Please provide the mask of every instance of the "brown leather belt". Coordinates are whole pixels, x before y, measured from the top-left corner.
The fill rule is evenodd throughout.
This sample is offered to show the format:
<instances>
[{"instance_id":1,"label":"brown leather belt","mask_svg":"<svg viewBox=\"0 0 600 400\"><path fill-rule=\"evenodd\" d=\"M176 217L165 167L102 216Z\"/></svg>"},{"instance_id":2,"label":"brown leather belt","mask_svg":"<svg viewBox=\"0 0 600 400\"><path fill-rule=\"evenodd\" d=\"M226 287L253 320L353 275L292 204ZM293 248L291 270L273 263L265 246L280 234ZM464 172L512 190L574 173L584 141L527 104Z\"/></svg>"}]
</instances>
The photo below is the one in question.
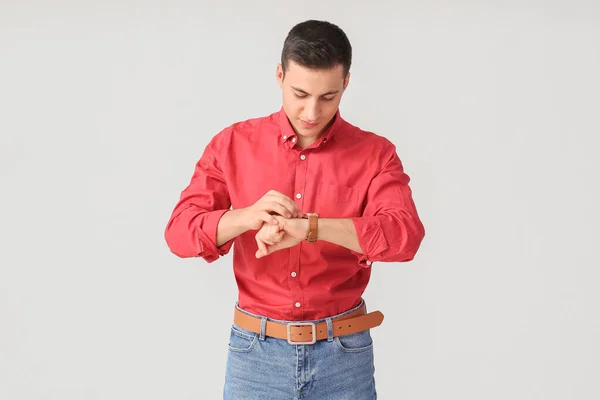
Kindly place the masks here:
<instances>
[{"instance_id":1,"label":"brown leather belt","mask_svg":"<svg viewBox=\"0 0 600 400\"><path fill-rule=\"evenodd\" d=\"M301 344L313 344L318 340L328 339L328 331L326 322L315 323L313 322L294 322L284 323L267 320L266 322L265 335L268 336L281 339L287 339L288 343L296 345ZM380 311L376 311L366 314L366 305L364 303L361 307L349 314L332 319L333 331L333 336L341 336L363 331L378 326L382 323L384 316ZM261 328L261 319L242 312L236 306L234 316L234 323L241 328L260 334Z\"/></svg>"}]
</instances>

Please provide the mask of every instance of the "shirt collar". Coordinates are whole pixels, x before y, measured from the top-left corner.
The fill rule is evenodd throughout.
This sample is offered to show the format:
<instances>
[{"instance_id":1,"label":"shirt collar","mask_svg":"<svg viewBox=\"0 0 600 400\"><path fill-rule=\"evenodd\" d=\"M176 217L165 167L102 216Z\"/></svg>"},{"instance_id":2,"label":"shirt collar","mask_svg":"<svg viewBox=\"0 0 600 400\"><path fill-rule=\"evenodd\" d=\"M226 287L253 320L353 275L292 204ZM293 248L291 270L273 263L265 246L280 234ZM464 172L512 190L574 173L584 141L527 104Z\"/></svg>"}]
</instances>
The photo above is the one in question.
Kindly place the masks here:
<instances>
[{"instance_id":1,"label":"shirt collar","mask_svg":"<svg viewBox=\"0 0 600 400\"><path fill-rule=\"evenodd\" d=\"M281 143L287 148L292 148L297 142L298 138L288 119L287 115L282 107L279 112L279 118L281 137ZM335 133L342 124L342 120L339 108L334 116L334 120L331 125L311 147L318 147L330 141Z\"/></svg>"}]
</instances>

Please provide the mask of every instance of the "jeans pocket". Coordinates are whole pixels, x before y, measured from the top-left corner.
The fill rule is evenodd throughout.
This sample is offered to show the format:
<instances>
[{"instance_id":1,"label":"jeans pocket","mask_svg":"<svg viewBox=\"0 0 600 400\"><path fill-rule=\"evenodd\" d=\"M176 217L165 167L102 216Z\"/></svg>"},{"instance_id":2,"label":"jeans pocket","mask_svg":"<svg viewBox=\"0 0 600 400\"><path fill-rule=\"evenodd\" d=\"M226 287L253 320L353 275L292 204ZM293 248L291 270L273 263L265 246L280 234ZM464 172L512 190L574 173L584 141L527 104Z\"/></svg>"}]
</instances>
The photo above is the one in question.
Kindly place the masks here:
<instances>
[{"instance_id":1,"label":"jeans pocket","mask_svg":"<svg viewBox=\"0 0 600 400\"><path fill-rule=\"evenodd\" d=\"M258 334L248 331L244 330L233 325L231 329L229 342L228 346L230 351L244 353L250 352L255 346L258 338Z\"/></svg>"},{"instance_id":2,"label":"jeans pocket","mask_svg":"<svg viewBox=\"0 0 600 400\"><path fill-rule=\"evenodd\" d=\"M370 334L370 330L364 330L366 331L357 332L352 334L334 337L334 341L341 350L345 352L352 353L357 353L367 351L373 349L373 342L372 338Z\"/></svg>"}]
</instances>

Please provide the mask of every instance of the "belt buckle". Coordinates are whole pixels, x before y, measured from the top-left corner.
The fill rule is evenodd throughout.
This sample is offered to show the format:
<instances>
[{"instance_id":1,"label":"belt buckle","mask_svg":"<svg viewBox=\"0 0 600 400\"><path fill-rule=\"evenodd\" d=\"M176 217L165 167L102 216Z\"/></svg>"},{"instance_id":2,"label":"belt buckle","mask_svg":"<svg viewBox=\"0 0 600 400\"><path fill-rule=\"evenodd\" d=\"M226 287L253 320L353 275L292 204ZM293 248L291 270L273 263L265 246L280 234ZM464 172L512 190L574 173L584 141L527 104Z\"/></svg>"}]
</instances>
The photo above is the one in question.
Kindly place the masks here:
<instances>
[{"instance_id":1,"label":"belt buckle","mask_svg":"<svg viewBox=\"0 0 600 400\"><path fill-rule=\"evenodd\" d=\"M312 344L316 343L316 330L315 323L311 322L289 322L291 323L287 323L287 340L289 344L294 345L303 345ZM312 339L309 341L301 341L295 342L291 340L291 328L292 324L294 326L311 326L312 328Z\"/></svg>"}]
</instances>

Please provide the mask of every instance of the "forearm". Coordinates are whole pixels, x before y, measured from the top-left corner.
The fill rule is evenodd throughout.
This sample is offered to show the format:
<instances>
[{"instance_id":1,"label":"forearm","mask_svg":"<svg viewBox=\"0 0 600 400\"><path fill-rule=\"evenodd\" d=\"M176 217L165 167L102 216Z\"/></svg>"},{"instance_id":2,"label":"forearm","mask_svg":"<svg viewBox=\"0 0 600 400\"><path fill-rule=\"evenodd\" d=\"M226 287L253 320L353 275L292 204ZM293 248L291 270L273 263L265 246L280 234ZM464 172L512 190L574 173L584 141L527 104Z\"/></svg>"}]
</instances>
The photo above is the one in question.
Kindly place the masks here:
<instances>
[{"instance_id":1,"label":"forearm","mask_svg":"<svg viewBox=\"0 0 600 400\"><path fill-rule=\"evenodd\" d=\"M322 240L339 245L362 254L363 252L359 244L355 227L351 219L343 218L319 218L318 225L318 240Z\"/></svg>"},{"instance_id":2,"label":"forearm","mask_svg":"<svg viewBox=\"0 0 600 400\"><path fill-rule=\"evenodd\" d=\"M219 222L217 227L216 242L217 247L219 247L230 240L249 230L248 226L244 222L243 213L244 209L237 209L233 210L230 210L224 213Z\"/></svg>"}]
</instances>

